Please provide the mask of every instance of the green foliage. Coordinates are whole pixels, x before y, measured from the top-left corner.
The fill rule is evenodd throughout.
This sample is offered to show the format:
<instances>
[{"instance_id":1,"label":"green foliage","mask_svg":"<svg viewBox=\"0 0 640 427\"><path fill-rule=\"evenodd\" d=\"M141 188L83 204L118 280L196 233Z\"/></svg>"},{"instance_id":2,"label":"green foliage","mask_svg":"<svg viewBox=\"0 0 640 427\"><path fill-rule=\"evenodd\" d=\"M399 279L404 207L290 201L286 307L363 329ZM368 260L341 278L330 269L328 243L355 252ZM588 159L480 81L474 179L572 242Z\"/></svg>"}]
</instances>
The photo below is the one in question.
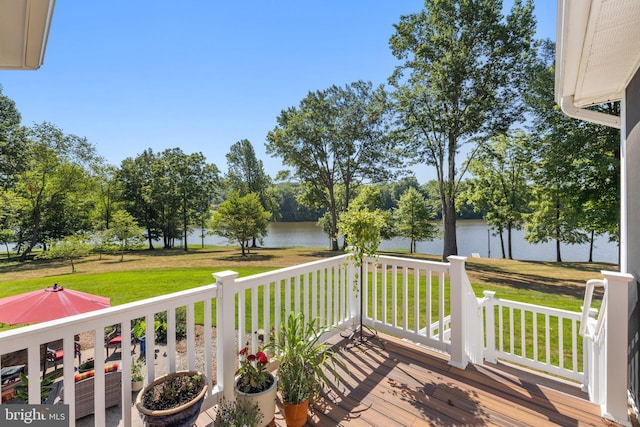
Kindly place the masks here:
<instances>
[{"instance_id":1,"label":"green foliage","mask_svg":"<svg viewBox=\"0 0 640 427\"><path fill-rule=\"evenodd\" d=\"M212 233L225 237L231 241L235 241L240 244L243 256L246 256L246 250L249 240L255 237L261 240L266 235L267 231L268 219L272 215L263 208L258 197L254 192L241 197L238 192L230 192L228 199L220 205L213 214L210 226Z\"/></svg>"},{"instance_id":2,"label":"green foliage","mask_svg":"<svg viewBox=\"0 0 640 427\"><path fill-rule=\"evenodd\" d=\"M222 403L217 407L216 418L213 423L213 427L256 427L262 420L263 416L260 412L257 404L251 405L247 402L242 402L230 401L223 399Z\"/></svg>"},{"instance_id":3,"label":"green foliage","mask_svg":"<svg viewBox=\"0 0 640 427\"><path fill-rule=\"evenodd\" d=\"M556 105L553 93L555 70L555 45L548 40L541 43L536 64L532 68L526 99L531 111L535 127L535 148L532 166L533 186L536 194L531 207L533 214L527 218L527 239L532 242L556 240L557 260L561 260L560 243L578 243L589 239L593 249L593 235L608 233L617 241L620 207L620 130L568 118ZM620 115L620 103L609 103L591 108L614 115Z\"/></svg>"},{"instance_id":4,"label":"green foliage","mask_svg":"<svg viewBox=\"0 0 640 427\"><path fill-rule=\"evenodd\" d=\"M236 373L237 379L236 385L237 389L245 393L259 393L272 387L275 380L273 375L268 369L269 358L264 352L259 351L254 354L249 354L249 343L247 342L245 347L239 353L239 358L240 366Z\"/></svg>"},{"instance_id":5,"label":"green foliage","mask_svg":"<svg viewBox=\"0 0 640 427\"><path fill-rule=\"evenodd\" d=\"M379 210L371 211L365 210L361 210L356 207L351 209L347 212L340 215L339 228L340 232L344 235L348 243L347 250L353 257L354 261L360 260L364 257L376 255L381 241L381 236L380 231L386 224L384 217Z\"/></svg>"},{"instance_id":6,"label":"green foliage","mask_svg":"<svg viewBox=\"0 0 640 427\"><path fill-rule=\"evenodd\" d=\"M19 375L21 385L16 387L16 397L24 402L28 402L29 400L28 392L29 382L28 377L21 372ZM43 379L40 383L40 389L41 403L44 403L49 394L53 389L54 376L48 376Z\"/></svg>"},{"instance_id":7,"label":"green foliage","mask_svg":"<svg viewBox=\"0 0 640 427\"><path fill-rule=\"evenodd\" d=\"M416 245L418 241L431 240L438 236L438 228L430 222L432 216L432 212L428 203L422 195L414 188L410 187L400 198L398 208L394 213L394 225L398 235L410 239L410 253L416 252Z\"/></svg>"},{"instance_id":8,"label":"green foliage","mask_svg":"<svg viewBox=\"0 0 640 427\"><path fill-rule=\"evenodd\" d=\"M76 234L57 241L52 242L46 251L41 252L37 257L41 259L54 259L61 258L65 260L69 260L72 268L72 272L75 272L75 261L82 257L86 256L90 253L91 247L86 238L83 234Z\"/></svg>"},{"instance_id":9,"label":"green foliage","mask_svg":"<svg viewBox=\"0 0 640 427\"><path fill-rule=\"evenodd\" d=\"M114 212L112 222L112 228L109 230L110 234L118 243L121 255L121 262L123 259L125 251L139 247L142 242L143 235L142 237L143 230L138 225L132 215L125 211L120 211Z\"/></svg>"},{"instance_id":10,"label":"green foliage","mask_svg":"<svg viewBox=\"0 0 640 427\"><path fill-rule=\"evenodd\" d=\"M474 177L470 182L464 197L479 211L484 211L484 218L488 225L496 229L496 233L502 238L503 231L507 231L508 245L508 259L513 259L511 239L511 230L523 228L525 216L528 211L528 203L531 199L530 183L528 170L531 166L531 139L522 131L516 131L509 134L492 138L487 144L481 147L476 158L472 160L469 168ZM507 257L502 244L503 258Z\"/></svg>"},{"instance_id":11,"label":"green foliage","mask_svg":"<svg viewBox=\"0 0 640 427\"><path fill-rule=\"evenodd\" d=\"M374 89L371 83L359 81L343 87L333 86L326 90L311 92L300 103L299 108L291 107L281 112L277 127L267 134L267 153L281 158L284 165L293 168L295 177L304 184L305 194L302 198L311 206L324 208L328 212L330 235L333 250L338 250L338 236L337 223L339 212L348 206L354 190L362 180L381 181L389 177L397 163L388 130L390 123L387 95L382 86ZM345 193L340 198L337 192L340 186Z\"/></svg>"},{"instance_id":12,"label":"green foliage","mask_svg":"<svg viewBox=\"0 0 640 427\"><path fill-rule=\"evenodd\" d=\"M456 230L456 200L459 183L466 170L456 168L456 157L464 143L473 143L504 132L516 121L521 119L524 108L521 101L525 81L528 77L525 66L530 60L531 43L535 30L532 2L516 0L509 15L502 17L502 0L454 1L425 0L425 9L418 13L402 16L390 41L392 53L403 62L391 76L390 83L397 89L393 92L399 125L396 137L416 162L421 161L436 168L444 226L443 258L457 253Z\"/></svg>"},{"instance_id":13,"label":"green foliage","mask_svg":"<svg viewBox=\"0 0 640 427\"><path fill-rule=\"evenodd\" d=\"M249 140L244 139L232 145L229 152L226 156L228 168L226 179L231 191L237 191L243 196L250 193L257 194L264 209L271 214L271 219L278 220L280 216L278 208L278 194L274 189L270 178L264 171L264 166L262 160L257 159L252 145Z\"/></svg>"},{"instance_id":14,"label":"green foliage","mask_svg":"<svg viewBox=\"0 0 640 427\"><path fill-rule=\"evenodd\" d=\"M323 385L332 386L327 376L325 370L332 374L337 381L336 361L337 355L327 343L320 342L321 337L324 330L318 327L318 318L307 322L303 313L291 313L282 324L279 333L274 336L274 340L267 344L267 348L273 349L280 364L278 370L278 386L285 402L292 404L300 403L309 398L315 398Z\"/></svg>"},{"instance_id":15,"label":"green foliage","mask_svg":"<svg viewBox=\"0 0 640 427\"><path fill-rule=\"evenodd\" d=\"M131 381L135 382L136 381L143 381L144 379L143 368L144 364L142 360L138 358L132 358L131 363Z\"/></svg>"}]
</instances>

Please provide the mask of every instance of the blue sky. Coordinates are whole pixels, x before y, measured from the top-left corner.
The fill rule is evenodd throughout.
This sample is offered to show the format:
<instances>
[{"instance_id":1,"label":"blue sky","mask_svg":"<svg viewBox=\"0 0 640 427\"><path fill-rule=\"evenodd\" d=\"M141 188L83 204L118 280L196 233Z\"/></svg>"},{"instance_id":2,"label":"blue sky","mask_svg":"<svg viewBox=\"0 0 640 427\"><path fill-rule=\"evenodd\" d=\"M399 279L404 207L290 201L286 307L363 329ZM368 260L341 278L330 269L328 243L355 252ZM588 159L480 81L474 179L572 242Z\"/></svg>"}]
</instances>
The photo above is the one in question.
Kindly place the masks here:
<instances>
[{"instance_id":1,"label":"blue sky","mask_svg":"<svg viewBox=\"0 0 640 427\"><path fill-rule=\"evenodd\" d=\"M15 101L26 126L48 120L68 133L86 137L109 163L119 165L122 159L136 156L149 147L157 152L179 146L185 153L202 152L209 162L226 171L226 154L232 144L242 139L251 141L268 174L274 176L282 167L278 159L267 156L264 151L265 135L276 126L276 119L282 110L297 105L309 92L361 80L383 85L398 63L387 45L400 16L422 10L423 0L307 0L222 2L201 0L188 2L146 1L76 2L60 0L56 4L44 65L38 71L0 71L0 82L4 94ZM556 1L535 0L539 37L555 39ZM435 176L428 166L415 168L418 181L423 182Z\"/></svg>"}]
</instances>

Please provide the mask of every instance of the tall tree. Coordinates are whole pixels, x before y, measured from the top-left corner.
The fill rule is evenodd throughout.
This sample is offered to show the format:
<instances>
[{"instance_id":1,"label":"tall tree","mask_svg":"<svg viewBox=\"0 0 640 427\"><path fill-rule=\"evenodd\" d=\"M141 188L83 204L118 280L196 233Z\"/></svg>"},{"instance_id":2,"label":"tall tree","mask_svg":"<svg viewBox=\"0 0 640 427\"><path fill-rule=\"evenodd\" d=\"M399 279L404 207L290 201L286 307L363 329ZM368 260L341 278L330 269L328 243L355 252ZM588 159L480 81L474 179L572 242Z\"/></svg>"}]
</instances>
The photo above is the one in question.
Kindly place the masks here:
<instances>
[{"instance_id":1,"label":"tall tree","mask_svg":"<svg viewBox=\"0 0 640 427\"><path fill-rule=\"evenodd\" d=\"M394 213L394 224L398 235L410 240L410 253L416 252L417 241L432 240L438 235L438 228L429 221L433 215L428 202L415 188L409 187L407 191L401 196L397 208Z\"/></svg>"},{"instance_id":2,"label":"tall tree","mask_svg":"<svg viewBox=\"0 0 640 427\"><path fill-rule=\"evenodd\" d=\"M263 162L256 157L254 148L249 140L243 139L232 145L229 152L226 156L228 169L226 177L230 190L238 191L243 196L250 193L257 194L262 205L265 210L271 213L272 219L276 220L280 217L278 209L279 205L278 194L274 189L271 179L264 171ZM256 236L252 240L252 247L256 247Z\"/></svg>"},{"instance_id":3,"label":"tall tree","mask_svg":"<svg viewBox=\"0 0 640 427\"><path fill-rule=\"evenodd\" d=\"M459 183L465 171L456 167L456 158L463 144L484 140L493 135L503 133L516 121L522 118L523 107L520 96L525 80L525 72L535 28L532 0L515 0L509 16L502 16L502 0L459 0L453 1L425 0L425 9L419 13L402 16L390 41L392 53L403 62L390 77L390 83L397 89L394 93L400 135L404 141L407 153L417 160L436 167L444 226L443 259L457 252L456 225L456 198Z\"/></svg>"},{"instance_id":4,"label":"tall tree","mask_svg":"<svg viewBox=\"0 0 640 427\"><path fill-rule=\"evenodd\" d=\"M126 209L134 218L139 225L144 228L150 251L154 249L153 241L161 236L159 216L157 212L157 208L152 197L153 175L153 165L157 156L151 149L147 149L135 158L128 157L122 161L120 167L118 174L118 180L122 183L123 189L123 198L126 204Z\"/></svg>"},{"instance_id":5,"label":"tall tree","mask_svg":"<svg viewBox=\"0 0 640 427\"><path fill-rule=\"evenodd\" d=\"M339 211L347 209L355 188L366 180L374 182L386 179L397 165L393 158L388 131L389 126L387 95L381 86L374 89L370 83L359 81L343 87L333 86L326 90L309 93L300 103L298 108L292 107L281 112L277 120L279 125L267 135L267 153L282 158L283 164L293 168L295 176L305 187L307 201L314 207L326 209L330 219L330 235L333 250L339 250L337 238L337 224ZM344 193L342 200L338 200L337 187L342 186Z\"/></svg>"},{"instance_id":6,"label":"tall tree","mask_svg":"<svg viewBox=\"0 0 640 427\"><path fill-rule=\"evenodd\" d=\"M164 151L162 157L167 159L169 166L169 182L171 183L172 191L176 196L178 202L176 207L180 218L184 245L184 251L188 251L187 237L191 226L198 221L198 213L208 208L212 201L219 179L217 166L207 163L203 153L196 153L188 155L178 148Z\"/></svg>"},{"instance_id":7,"label":"tall tree","mask_svg":"<svg viewBox=\"0 0 640 427\"><path fill-rule=\"evenodd\" d=\"M503 232L507 233L508 258L513 260L512 231L523 227L530 197L528 175L527 171L531 161L529 146L529 139L521 130L509 134L492 138L487 144L482 146L475 159L471 162L470 171L475 177L470 181L466 196L467 200L473 205L475 210L484 212L484 218L488 225L494 228L500 239L503 259L507 256L504 243Z\"/></svg>"},{"instance_id":8,"label":"tall tree","mask_svg":"<svg viewBox=\"0 0 640 427\"><path fill-rule=\"evenodd\" d=\"M60 238L86 228L78 222L88 223L88 213L91 207L84 205L88 199L87 192L93 181L90 175L90 171L97 160L94 147L84 138L66 134L60 129L49 123L33 125L29 131L25 159L27 163L25 169L17 175L16 194L21 200L21 214L23 221L22 229L30 235L20 259L24 261L35 245L45 242L45 238Z\"/></svg>"},{"instance_id":9,"label":"tall tree","mask_svg":"<svg viewBox=\"0 0 640 427\"><path fill-rule=\"evenodd\" d=\"M26 165L24 157L26 153L25 149L26 145L25 129L21 124L21 116L16 107L14 101L4 95L0 85L0 188L9 188L14 184L15 176L18 172L23 171Z\"/></svg>"}]
</instances>

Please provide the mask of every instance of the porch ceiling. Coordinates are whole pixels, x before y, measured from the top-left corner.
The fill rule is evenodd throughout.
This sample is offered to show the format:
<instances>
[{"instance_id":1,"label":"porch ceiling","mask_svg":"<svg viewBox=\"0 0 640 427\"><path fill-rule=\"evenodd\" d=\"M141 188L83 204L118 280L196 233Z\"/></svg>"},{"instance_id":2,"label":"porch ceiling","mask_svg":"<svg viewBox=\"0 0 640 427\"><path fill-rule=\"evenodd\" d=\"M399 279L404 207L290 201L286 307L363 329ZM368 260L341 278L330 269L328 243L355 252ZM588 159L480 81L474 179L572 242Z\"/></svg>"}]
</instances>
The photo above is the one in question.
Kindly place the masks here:
<instances>
[{"instance_id":1,"label":"porch ceiling","mask_svg":"<svg viewBox=\"0 0 640 427\"><path fill-rule=\"evenodd\" d=\"M55 0L0 0L0 69L29 69L33 70L37 69L43 64L47 41L54 8Z\"/></svg>"},{"instance_id":2,"label":"porch ceiling","mask_svg":"<svg viewBox=\"0 0 640 427\"><path fill-rule=\"evenodd\" d=\"M579 108L621 99L625 87L640 65L640 0L558 0L557 42L555 95L559 105L562 99L572 99L573 107Z\"/></svg>"}]
</instances>

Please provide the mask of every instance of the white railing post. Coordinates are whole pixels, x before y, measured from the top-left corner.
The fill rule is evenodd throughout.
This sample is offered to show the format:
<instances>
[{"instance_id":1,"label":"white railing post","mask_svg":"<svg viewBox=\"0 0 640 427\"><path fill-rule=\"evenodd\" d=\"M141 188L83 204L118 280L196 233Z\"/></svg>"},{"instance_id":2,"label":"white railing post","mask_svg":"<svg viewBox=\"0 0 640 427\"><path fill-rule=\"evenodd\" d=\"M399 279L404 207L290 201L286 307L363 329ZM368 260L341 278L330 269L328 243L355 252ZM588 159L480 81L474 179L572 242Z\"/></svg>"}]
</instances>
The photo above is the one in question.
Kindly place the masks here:
<instances>
[{"instance_id":1,"label":"white railing post","mask_svg":"<svg viewBox=\"0 0 640 427\"><path fill-rule=\"evenodd\" d=\"M495 310L494 301L496 292L484 290L483 294L485 298L483 305L485 309L485 333L486 345L484 355L485 360L491 363L497 363L495 328Z\"/></svg>"},{"instance_id":2,"label":"white railing post","mask_svg":"<svg viewBox=\"0 0 640 427\"><path fill-rule=\"evenodd\" d=\"M238 276L238 272L228 271L217 272L212 274L215 279L218 286L218 292L216 304L216 322L217 332L216 336L217 344L217 383L222 385L223 397L229 401L233 401L234 397L233 382L236 369L235 362L235 292L235 281Z\"/></svg>"},{"instance_id":3,"label":"white railing post","mask_svg":"<svg viewBox=\"0 0 640 427\"><path fill-rule=\"evenodd\" d=\"M624 425L630 425L629 421L627 399L627 370L628 362L627 358L628 336L628 294L629 284L634 279L632 275L625 273L601 271L607 282L607 299L606 312L601 314L605 315L606 360L604 373L599 373L605 377L605 400L601 404L601 411L603 417Z\"/></svg>"},{"instance_id":4,"label":"white railing post","mask_svg":"<svg viewBox=\"0 0 640 427\"><path fill-rule=\"evenodd\" d=\"M447 258L450 263L450 269L449 273L450 281L450 304L451 326L451 351L449 364L461 369L465 369L468 361L465 351L466 346L464 341L467 335L465 329L466 323L465 319L467 314L463 308L464 304L463 300L464 296L463 287L463 277L465 273L465 265L466 257L454 256L450 256Z\"/></svg>"}]
</instances>

